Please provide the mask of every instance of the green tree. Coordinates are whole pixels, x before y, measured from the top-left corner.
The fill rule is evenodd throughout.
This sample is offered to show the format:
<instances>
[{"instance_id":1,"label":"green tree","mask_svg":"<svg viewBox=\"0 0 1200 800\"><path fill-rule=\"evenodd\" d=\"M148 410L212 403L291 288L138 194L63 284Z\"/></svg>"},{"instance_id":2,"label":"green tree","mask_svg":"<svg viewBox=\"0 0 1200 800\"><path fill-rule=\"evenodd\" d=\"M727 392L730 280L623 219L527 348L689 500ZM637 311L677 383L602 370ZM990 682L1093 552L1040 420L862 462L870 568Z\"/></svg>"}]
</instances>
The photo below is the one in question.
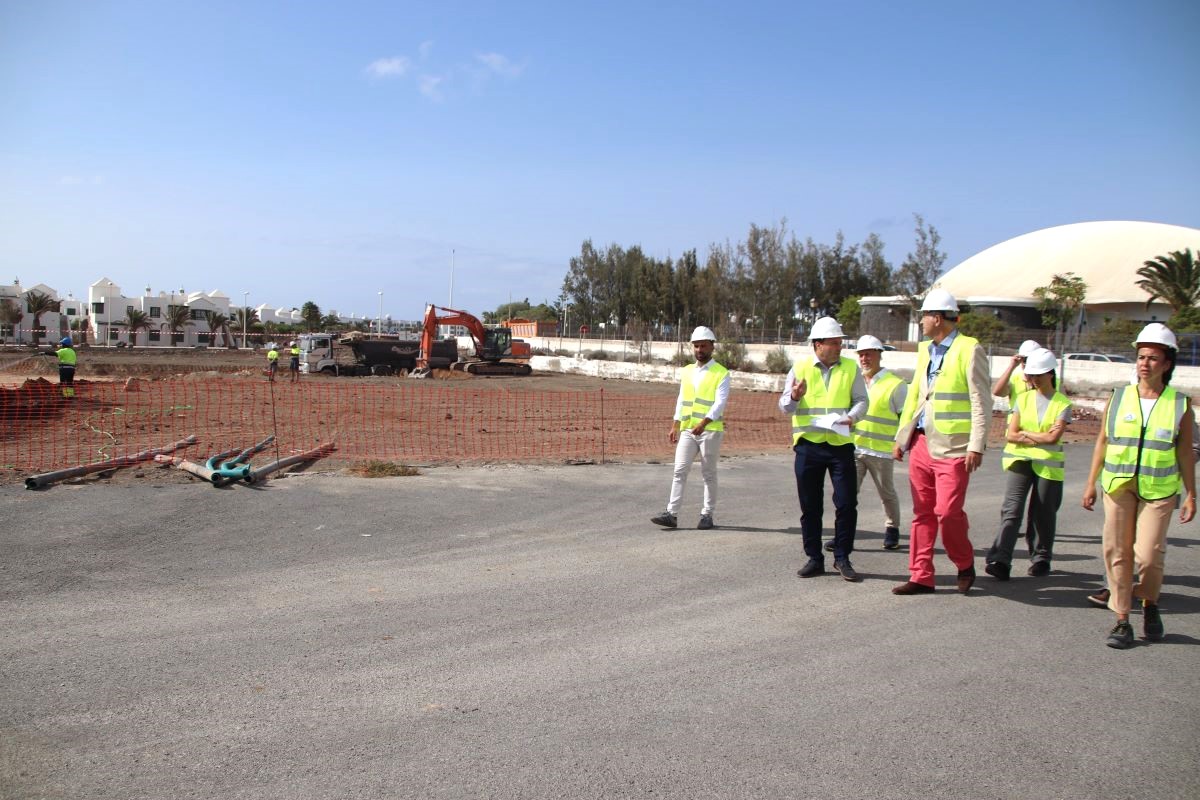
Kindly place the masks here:
<instances>
[{"instance_id":1,"label":"green tree","mask_svg":"<svg viewBox=\"0 0 1200 800\"><path fill-rule=\"evenodd\" d=\"M1146 307L1158 299L1169 305L1176 314L1200 306L1200 266L1190 249L1174 251L1145 262L1136 272L1142 278L1135 283L1149 294Z\"/></svg>"},{"instance_id":2,"label":"green tree","mask_svg":"<svg viewBox=\"0 0 1200 800\"><path fill-rule=\"evenodd\" d=\"M24 313L19 304L8 298L0 299L0 325L3 329L0 333L0 339L11 336L18 340L18 325L24 317Z\"/></svg>"},{"instance_id":3,"label":"green tree","mask_svg":"<svg viewBox=\"0 0 1200 800\"><path fill-rule=\"evenodd\" d=\"M188 326L190 319L190 310L188 306L171 304L167 308L164 324L171 333L171 347L183 341L183 332Z\"/></svg>"},{"instance_id":4,"label":"green tree","mask_svg":"<svg viewBox=\"0 0 1200 800\"><path fill-rule=\"evenodd\" d=\"M338 315L330 313L322 316L320 323L321 330L326 331L331 331L339 329L342 325L342 323Z\"/></svg>"},{"instance_id":5,"label":"green tree","mask_svg":"<svg viewBox=\"0 0 1200 800\"><path fill-rule=\"evenodd\" d=\"M1034 288L1033 293L1038 299L1038 307L1044 324L1054 327L1056 342L1055 351L1063 353L1071 340L1069 334L1070 330L1073 326L1077 336L1082 321L1080 312L1084 305L1088 287L1083 279L1071 271L1061 274L1054 274L1049 285Z\"/></svg>"},{"instance_id":6,"label":"green tree","mask_svg":"<svg viewBox=\"0 0 1200 800\"><path fill-rule=\"evenodd\" d=\"M320 329L322 315L319 307L314 301L306 301L301 308L301 316L308 331L313 332Z\"/></svg>"},{"instance_id":7,"label":"green tree","mask_svg":"<svg viewBox=\"0 0 1200 800\"><path fill-rule=\"evenodd\" d=\"M997 345L1002 342L1007 332L1007 325L993 314L967 311L961 313L957 328L965 335L976 339L984 345Z\"/></svg>"},{"instance_id":8,"label":"green tree","mask_svg":"<svg viewBox=\"0 0 1200 800\"><path fill-rule=\"evenodd\" d=\"M260 329L257 312L256 310L250 307L240 307L235 311L233 323L234 328L239 332L244 332L248 335L249 331L256 331ZM247 347L247 343L244 336L242 343L243 348Z\"/></svg>"},{"instance_id":9,"label":"green tree","mask_svg":"<svg viewBox=\"0 0 1200 800\"><path fill-rule=\"evenodd\" d=\"M210 343L215 346L216 342L216 335L219 331L223 337L223 342L225 347L229 349L231 340L229 326L230 318L223 313L210 310L206 312L206 317L210 331Z\"/></svg>"},{"instance_id":10,"label":"green tree","mask_svg":"<svg viewBox=\"0 0 1200 800\"><path fill-rule=\"evenodd\" d=\"M49 295L33 290L31 290L24 295L27 311L33 318L33 343L38 345L41 337L45 332L41 325L41 315L50 312L58 312L60 307L60 301L52 299Z\"/></svg>"},{"instance_id":11,"label":"green tree","mask_svg":"<svg viewBox=\"0 0 1200 800\"><path fill-rule=\"evenodd\" d=\"M836 318L843 328L847 335L857 335L861 313L860 297L852 296L844 299L839 306L837 313Z\"/></svg>"},{"instance_id":12,"label":"green tree","mask_svg":"<svg viewBox=\"0 0 1200 800\"><path fill-rule=\"evenodd\" d=\"M151 324L148 315L143 311L136 309L129 309L122 323L127 328L129 336L129 344L131 348L136 345L137 333L142 330L149 330Z\"/></svg>"},{"instance_id":13,"label":"green tree","mask_svg":"<svg viewBox=\"0 0 1200 800\"><path fill-rule=\"evenodd\" d=\"M914 213L916 241L913 251L907 254L906 258L894 275L893 285L896 292L905 296L914 310L920 307L921 299L941 274L947 254L939 249L941 238L936 228L932 225L927 226L921 214Z\"/></svg>"},{"instance_id":14,"label":"green tree","mask_svg":"<svg viewBox=\"0 0 1200 800\"><path fill-rule=\"evenodd\" d=\"M1176 333L1195 332L1200 332L1200 307L1194 306L1180 310L1172 316L1168 322L1168 326Z\"/></svg>"}]
</instances>

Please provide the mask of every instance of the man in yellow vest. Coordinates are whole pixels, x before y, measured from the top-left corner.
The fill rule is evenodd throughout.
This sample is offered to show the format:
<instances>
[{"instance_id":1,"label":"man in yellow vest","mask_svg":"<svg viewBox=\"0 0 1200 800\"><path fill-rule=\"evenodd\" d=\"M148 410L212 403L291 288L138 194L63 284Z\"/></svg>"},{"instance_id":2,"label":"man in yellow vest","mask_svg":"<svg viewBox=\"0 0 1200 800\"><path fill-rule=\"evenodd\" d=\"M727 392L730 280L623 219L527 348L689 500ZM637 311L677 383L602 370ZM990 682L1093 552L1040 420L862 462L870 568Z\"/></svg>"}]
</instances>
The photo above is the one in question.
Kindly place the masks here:
<instances>
[{"instance_id":1,"label":"man in yellow vest","mask_svg":"<svg viewBox=\"0 0 1200 800\"><path fill-rule=\"evenodd\" d=\"M61 339L56 350L46 354L58 357L59 382L62 396L74 400L75 394L73 383L77 361L77 354L73 347L72 337L68 336Z\"/></svg>"},{"instance_id":2,"label":"man in yellow vest","mask_svg":"<svg viewBox=\"0 0 1200 800\"><path fill-rule=\"evenodd\" d=\"M289 344L289 364L290 382L294 383L299 381L300 373L300 360L301 350L296 340L292 340Z\"/></svg>"},{"instance_id":3,"label":"man in yellow vest","mask_svg":"<svg viewBox=\"0 0 1200 800\"><path fill-rule=\"evenodd\" d=\"M860 369L867 389L869 401L866 414L854 429L855 458L857 475L857 485L859 493L865 477L869 472L880 497L885 515L884 549L895 550L899 548L899 500L894 485L894 461L892 451L907 393L908 386L899 376L881 366L883 343L873 335L862 335L858 340L856 352Z\"/></svg>"},{"instance_id":4,"label":"man in yellow vest","mask_svg":"<svg viewBox=\"0 0 1200 800\"><path fill-rule=\"evenodd\" d=\"M675 529L689 472L697 454L701 459L701 472L704 484L703 503L697 529L706 530L714 528L713 515L717 498L717 466L724 429L723 417L729 394L730 380L728 370L713 359L716 335L708 327L700 326L693 331L691 338L695 362L682 369L680 388L668 440L676 445L673 479L666 511L652 518L653 524Z\"/></svg>"},{"instance_id":5,"label":"man in yellow vest","mask_svg":"<svg viewBox=\"0 0 1200 800\"><path fill-rule=\"evenodd\" d=\"M864 418L869 396L855 360L841 356L843 330L834 318L824 317L815 321L809 334L814 357L797 361L789 372L778 403L780 410L792 417L794 470L801 511L801 530L807 562L797 573L803 579L825 574L821 539L823 524L824 487L826 472L831 477L835 514L833 551L835 567L844 580L858 582L859 578L850 561L857 525L857 491L853 441L849 428Z\"/></svg>"},{"instance_id":6,"label":"man in yellow vest","mask_svg":"<svg viewBox=\"0 0 1200 800\"><path fill-rule=\"evenodd\" d=\"M974 553L968 536L969 522L963 507L970 476L981 464L986 444L992 406L988 359L978 341L957 331L959 311L955 298L944 289L930 289L921 306L922 332L930 339L919 344L917 365L908 392L893 452L895 460L903 460L905 452L912 452L909 473L913 507L909 557L910 581L892 588L897 596L935 592L934 549L940 528L944 549L957 568L957 589L965 595L975 582Z\"/></svg>"},{"instance_id":7,"label":"man in yellow vest","mask_svg":"<svg viewBox=\"0 0 1200 800\"><path fill-rule=\"evenodd\" d=\"M268 346L267 358L268 362L268 373L267 382L274 382L275 377L278 367L279 352L275 343L270 343Z\"/></svg>"}]
</instances>

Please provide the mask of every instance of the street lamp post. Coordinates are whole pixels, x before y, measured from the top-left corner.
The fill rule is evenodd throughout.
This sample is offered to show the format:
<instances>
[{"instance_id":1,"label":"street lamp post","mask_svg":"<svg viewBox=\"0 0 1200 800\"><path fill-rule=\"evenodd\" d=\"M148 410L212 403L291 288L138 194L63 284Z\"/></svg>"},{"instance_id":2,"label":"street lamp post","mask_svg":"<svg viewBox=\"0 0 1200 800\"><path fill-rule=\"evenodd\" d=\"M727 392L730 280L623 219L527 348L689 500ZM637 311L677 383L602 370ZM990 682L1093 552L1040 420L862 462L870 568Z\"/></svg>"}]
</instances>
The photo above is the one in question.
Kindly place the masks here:
<instances>
[{"instance_id":1,"label":"street lamp post","mask_svg":"<svg viewBox=\"0 0 1200 800\"><path fill-rule=\"evenodd\" d=\"M242 349L247 349L248 314L249 316L248 303L248 291L243 291L244 298L243 309L243 338Z\"/></svg>"},{"instance_id":2,"label":"street lamp post","mask_svg":"<svg viewBox=\"0 0 1200 800\"><path fill-rule=\"evenodd\" d=\"M377 320L377 333L382 336L382 303L383 293L381 289L378 293L379 299L379 314Z\"/></svg>"}]
</instances>

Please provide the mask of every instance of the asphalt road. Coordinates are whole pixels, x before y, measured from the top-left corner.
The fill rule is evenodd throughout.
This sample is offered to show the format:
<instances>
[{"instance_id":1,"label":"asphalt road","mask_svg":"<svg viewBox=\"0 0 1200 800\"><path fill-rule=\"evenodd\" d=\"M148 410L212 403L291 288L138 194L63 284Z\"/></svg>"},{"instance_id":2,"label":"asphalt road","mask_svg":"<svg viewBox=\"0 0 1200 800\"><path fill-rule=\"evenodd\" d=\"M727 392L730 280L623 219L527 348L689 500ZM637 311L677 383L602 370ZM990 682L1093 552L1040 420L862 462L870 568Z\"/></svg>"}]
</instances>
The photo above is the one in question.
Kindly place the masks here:
<instances>
[{"instance_id":1,"label":"asphalt road","mask_svg":"<svg viewBox=\"0 0 1200 800\"><path fill-rule=\"evenodd\" d=\"M664 505L671 469L665 464L437 469L418 477L369 480L315 474L273 481L265 488L59 486L43 492L0 487L5 519L0 546L0 796L7 798L804 798L1195 798L1200 790L1199 581L1198 524L1172 526L1163 599L1167 641L1115 652L1102 644L1114 617L1083 601L1099 584L1099 516L1077 506L1087 447L1072 445L1054 574L998 584L983 574L968 597L953 591L953 566L940 554L937 595L899 598L888 589L906 578L907 555L880 550L883 519L873 489L864 487L856 564L865 582L794 576L802 560L791 460L776 455L724 462L716 531L660 531L646 520ZM1004 477L993 452L969 491L974 545L981 556L995 530ZM694 473L682 521L694 525L701 482Z\"/></svg>"}]
</instances>

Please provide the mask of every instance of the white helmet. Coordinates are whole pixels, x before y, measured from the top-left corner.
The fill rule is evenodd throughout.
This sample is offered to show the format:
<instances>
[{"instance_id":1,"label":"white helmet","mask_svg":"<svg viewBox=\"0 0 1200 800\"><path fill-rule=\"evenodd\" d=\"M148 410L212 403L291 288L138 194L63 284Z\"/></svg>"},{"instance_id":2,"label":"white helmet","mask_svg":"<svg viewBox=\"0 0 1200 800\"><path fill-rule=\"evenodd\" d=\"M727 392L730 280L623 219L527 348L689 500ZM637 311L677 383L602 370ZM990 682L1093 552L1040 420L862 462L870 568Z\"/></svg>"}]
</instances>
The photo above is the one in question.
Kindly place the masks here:
<instances>
[{"instance_id":1,"label":"white helmet","mask_svg":"<svg viewBox=\"0 0 1200 800\"><path fill-rule=\"evenodd\" d=\"M836 319L829 317L821 317L814 322L809 336L809 340L818 339L837 338L841 339L844 335L842 328Z\"/></svg>"},{"instance_id":2,"label":"white helmet","mask_svg":"<svg viewBox=\"0 0 1200 800\"><path fill-rule=\"evenodd\" d=\"M857 347L857 351L872 350L884 351L883 343L876 337L869 335L863 335L858 338Z\"/></svg>"},{"instance_id":3,"label":"white helmet","mask_svg":"<svg viewBox=\"0 0 1200 800\"><path fill-rule=\"evenodd\" d=\"M1145 326L1134 341L1132 346L1136 347L1141 344L1158 344L1178 351L1178 344L1176 336L1165 324L1155 322Z\"/></svg>"},{"instance_id":4,"label":"white helmet","mask_svg":"<svg viewBox=\"0 0 1200 800\"><path fill-rule=\"evenodd\" d=\"M692 333L689 341L694 343L700 341L711 341L715 342L717 338L713 331L709 328L705 326L697 326Z\"/></svg>"},{"instance_id":5,"label":"white helmet","mask_svg":"<svg viewBox=\"0 0 1200 800\"><path fill-rule=\"evenodd\" d=\"M1018 350L1018 355L1023 358L1027 358L1034 352L1042 348L1035 340L1024 340L1021 344Z\"/></svg>"},{"instance_id":6,"label":"white helmet","mask_svg":"<svg viewBox=\"0 0 1200 800\"><path fill-rule=\"evenodd\" d=\"M959 308L955 298L948 291L938 288L930 290L924 298L921 308L922 312L929 311L959 313Z\"/></svg>"},{"instance_id":7,"label":"white helmet","mask_svg":"<svg viewBox=\"0 0 1200 800\"><path fill-rule=\"evenodd\" d=\"M1052 373L1057 369L1057 360L1053 352L1044 348L1038 348L1030 353L1026 358L1026 362L1023 370L1025 374L1031 376Z\"/></svg>"},{"instance_id":8,"label":"white helmet","mask_svg":"<svg viewBox=\"0 0 1200 800\"><path fill-rule=\"evenodd\" d=\"M289 342L289 346L294 346L296 345L296 341L294 340L293 340Z\"/></svg>"}]
</instances>

